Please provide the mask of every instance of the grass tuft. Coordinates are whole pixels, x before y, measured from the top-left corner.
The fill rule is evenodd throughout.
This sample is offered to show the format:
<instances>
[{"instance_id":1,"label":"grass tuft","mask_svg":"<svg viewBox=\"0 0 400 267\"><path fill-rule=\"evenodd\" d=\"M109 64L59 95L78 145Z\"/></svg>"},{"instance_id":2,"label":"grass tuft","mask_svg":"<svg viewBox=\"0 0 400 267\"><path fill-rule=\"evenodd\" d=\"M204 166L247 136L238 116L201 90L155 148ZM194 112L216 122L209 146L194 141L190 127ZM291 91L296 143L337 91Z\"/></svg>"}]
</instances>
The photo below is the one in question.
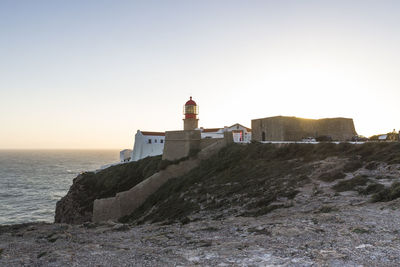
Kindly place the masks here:
<instances>
[{"instance_id":1,"label":"grass tuft","mask_svg":"<svg viewBox=\"0 0 400 267\"><path fill-rule=\"evenodd\" d=\"M326 182L331 182L336 181L336 180L345 178L346 175L343 172L339 171L333 171L329 172L323 173L317 178L320 180Z\"/></svg>"},{"instance_id":2,"label":"grass tuft","mask_svg":"<svg viewBox=\"0 0 400 267\"><path fill-rule=\"evenodd\" d=\"M352 191L356 191L357 189L357 187L366 185L370 180L370 179L364 176L357 176L349 180L347 180L341 181L332 187L336 192Z\"/></svg>"},{"instance_id":3,"label":"grass tuft","mask_svg":"<svg viewBox=\"0 0 400 267\"><path fill-rule=\"evenodd\" d=\"M387 202L396 199L400 197L400 182L394 182L389 188L385 188L376 193L372 196L372 201L375 202Z\"/></svg>"},{"instance_id":4,"label":"grass tuft","mask_svg":"<svg viewBox=\"0 0 400 267\"><path fill-rule=\"evenodd\" d=\"M353 234L354 233L361 234L367 234L371 232L370 230L362 228L356 228L352 229Z\"/></svg>"},{"instance_id":5,"label":"grass tuft","mask_svg":"<svg viewBox=\"0 0 400 267\"><path fill-rule=\"evenodd\" d=\"M373 184L369 184L366 188L360 189L358 191L360 194L365 195L369 195L377 193L381 191L385 188L384 185L377 183L371 183Z\"/></svg>"},{"instance_id":6,"label":"grass tuft","mask_svg":"<svg viewBox=\"0 0 400 267\"><path fill-rule=\"evenodd\" d=\"M328 206L324 206L320 208L316 213L329 213L338 211L338 209L334 207Z\"/></svg>"},{"instance_id":7,"label":"grass tuft","mask_svg":"<svg viewBox=\"0 0 400 267\"><path fill-rule=\"evenodd\" d=\"M363 165L362 161L358 160L350 160L350 161L346 163L343 169L343 172L347 173L348 172L353 172L361 168Z\"/></svg>"}]
</instances>

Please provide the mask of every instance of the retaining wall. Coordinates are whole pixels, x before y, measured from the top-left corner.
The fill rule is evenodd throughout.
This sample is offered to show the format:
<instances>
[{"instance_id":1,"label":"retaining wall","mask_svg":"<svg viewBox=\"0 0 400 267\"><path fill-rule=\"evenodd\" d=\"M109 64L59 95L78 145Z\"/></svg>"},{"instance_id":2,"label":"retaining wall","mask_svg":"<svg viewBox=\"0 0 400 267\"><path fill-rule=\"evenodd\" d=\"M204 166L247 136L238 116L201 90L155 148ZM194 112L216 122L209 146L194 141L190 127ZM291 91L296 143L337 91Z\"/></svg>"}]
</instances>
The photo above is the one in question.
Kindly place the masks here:
<instances>
[{"instance_id":1,"label":"retaining wall","mask_svg":"<svg viewBox=\"0 0 400 267\"><path fill-rule=\"evenodd\" d=\"M168 166L165 170L156 173L127 191L117 193L115 197L100 199L95 199L93 207L93 214L92 221L97 222L109 220L116 220L122 217L130 214L136 209L141 206L150 195L154 193L167 181L172 178L181 176L189 172L200 164L201 160L205 159L218 152L223 147L232 142L230 137L218 140L220 141L213 143L199 152L196 158L191 158L187 160L183 161L178 164Z\"/></svg>"}]
</instances>

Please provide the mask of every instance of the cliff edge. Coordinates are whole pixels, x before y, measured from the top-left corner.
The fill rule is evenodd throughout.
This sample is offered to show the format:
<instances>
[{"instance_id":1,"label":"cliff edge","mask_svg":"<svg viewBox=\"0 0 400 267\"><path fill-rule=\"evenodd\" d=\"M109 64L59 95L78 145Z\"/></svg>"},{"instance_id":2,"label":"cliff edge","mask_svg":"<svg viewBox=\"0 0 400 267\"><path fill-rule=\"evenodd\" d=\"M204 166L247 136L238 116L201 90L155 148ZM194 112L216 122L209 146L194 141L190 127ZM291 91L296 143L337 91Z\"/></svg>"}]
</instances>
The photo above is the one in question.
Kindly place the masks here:
<instances>
[{"instance_id":1,"label":"cliff edge","mask_svg":"<svg viewBox=\"0 0 400 267\"><path fill-rule=\"evenodd\" d=\"M55 218L55 223L61 223L80 224L86 222L91 221L93 210L93 203L95 199L113 197L116 193L128 190L148 177L166 167L170 163L161 160L161 155L154 157L149 157L136 162L132 162L124 164L113 166L95 173L93 172L86 172L78 175L73 181L73 183L68 192L62 199L58 201L56 205Z\"/></svg>"}]
</instances>

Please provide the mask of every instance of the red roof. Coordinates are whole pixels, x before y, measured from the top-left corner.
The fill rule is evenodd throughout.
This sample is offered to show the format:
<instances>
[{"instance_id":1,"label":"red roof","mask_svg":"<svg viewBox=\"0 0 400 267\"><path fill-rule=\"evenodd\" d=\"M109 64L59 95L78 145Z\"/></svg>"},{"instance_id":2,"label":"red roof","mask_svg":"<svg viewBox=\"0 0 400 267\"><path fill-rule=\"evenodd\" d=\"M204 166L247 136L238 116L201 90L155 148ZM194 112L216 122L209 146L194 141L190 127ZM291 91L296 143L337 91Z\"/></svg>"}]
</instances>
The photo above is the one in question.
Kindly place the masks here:
<instances>
[{"instance_id":1,"label":"red roof","mask_svg":"<svg viewBox=\"0 0 400 267\"><path fill-rule=\"evenodd\" d=\"M207 129L202 129L202 132L216 132L222 129L220 128L205 128Z\"/></svg>"},{"instance_id":2,"label":"red roof","mask_svg":"<svg viewBox=\"0 0 400 267\"><path fill-rule=\"evenodd\" d=\"M247 132L251 132L251 128L246 127L238 123L234 124L231 126L227 128L230 128L236 125L240 125L241 126L247 130Z\"/></svg>"},{"instance_id":3,"label":"red roof","mask_svg":"<svg viewBox=\"0 0 400 267\"><path fill-rule=\"evenodd\" d=\"M217 131L224 129L222 128L204 128L203 127L202 132L208 133L206 132L219 132ZM241 126L247 130L247 132L251 132L251 129L244 126L240 124L237 123L229 127L225 126L225 128L231 128L237 125Z\"/></svg>"},{"instance_id":4,"label":"red roof","mask_svg":"<svg viewBox=\"0 0 400 267\"><path fill-rule=\"evenodd\" d=\"M144 135L153 136L165 136L165 132L152 132L146 131L142 131L140 132Z\"/></svg>"},{"instance_id":5,"label":"red roof","mask_svg":"<svg viewBox=\"0 0 400 267\"><path fill-rule=\"evenodd\" d=\"M192 100L192 96L190 96L190 100L187 101L185 105L192 105L196 106L197 105L195 101Z\"/></svg>"}]
</instances>

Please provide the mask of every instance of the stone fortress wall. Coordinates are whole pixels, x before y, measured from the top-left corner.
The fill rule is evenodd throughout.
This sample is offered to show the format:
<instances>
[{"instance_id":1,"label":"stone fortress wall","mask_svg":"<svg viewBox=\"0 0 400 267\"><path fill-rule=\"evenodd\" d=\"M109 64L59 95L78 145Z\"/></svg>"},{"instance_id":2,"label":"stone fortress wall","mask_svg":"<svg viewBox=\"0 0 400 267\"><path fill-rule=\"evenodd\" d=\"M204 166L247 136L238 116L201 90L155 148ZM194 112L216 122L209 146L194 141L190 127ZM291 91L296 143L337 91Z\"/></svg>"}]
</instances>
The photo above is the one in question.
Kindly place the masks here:
<instances>
[{"instance_id":1,"label":"stone fortress wall","mask_svg":"<svg viewBox=\"0 0 400 267\"><path fill-rule=\"evenodd\" d=\"M168 166L165 170L159 171L127 191L117 193L115 197L96 199L93 206L93 214L92 221L97 222L109 220L116 220L122 217L130 214L144 203L148 197L154 193L166 182L174 177L178 177L187 173L199 165L201 161L208 158L216 153L221 149L231 143L233 143L232 135L226 134L224 138L214 139L212 143L207 143L196 156L172 165ZM202 147L200 143L198 147Z\"/></svg>"},{"instance_id":2,"label":"stone fortress wall","mask_svg":"<svg viewBox=\"0 0 400 267\"><path fill-rule=\"evenodd\" d=\"M252 140L259 141L300 141L304 138L310 137L329 136L334 140L343 141L349 140L357 134L355 130L353 119L347 118L337 118L315 119L306 119L294 117L277 116L275 117L271 117L252 120Z\"/></svg>"},{"instance_id":3,"label":"stone fortress wall","mask_svg":"<svg viewBox=\"0 0 400 267\"><path fill-rule=\"evenodd\" d=\"M185 130L183 131L166 131L164 150L162 158L164 160L174 161L188 156L190 155L192 151L199 151L207 147L224 139L228 143L233 143L233 137L232 132L224 132L223 138L201 138L201 130Z\"/></svg>"},{"instance_id":4,"label":"stone fortress wall","mask_svg":"<svg viewBox=\"0 0 400 267\"><path fill-rule=\"evenodd\" d=\"M164 150L162 158L164 160L168 160L173 161L185 157L189 155L191 150L195 150L199 149L200 145L201 138L201 134L199 130L186 130L182 131L167 131L165 134L165 139Z\"/></svg>"}]
</instances>

